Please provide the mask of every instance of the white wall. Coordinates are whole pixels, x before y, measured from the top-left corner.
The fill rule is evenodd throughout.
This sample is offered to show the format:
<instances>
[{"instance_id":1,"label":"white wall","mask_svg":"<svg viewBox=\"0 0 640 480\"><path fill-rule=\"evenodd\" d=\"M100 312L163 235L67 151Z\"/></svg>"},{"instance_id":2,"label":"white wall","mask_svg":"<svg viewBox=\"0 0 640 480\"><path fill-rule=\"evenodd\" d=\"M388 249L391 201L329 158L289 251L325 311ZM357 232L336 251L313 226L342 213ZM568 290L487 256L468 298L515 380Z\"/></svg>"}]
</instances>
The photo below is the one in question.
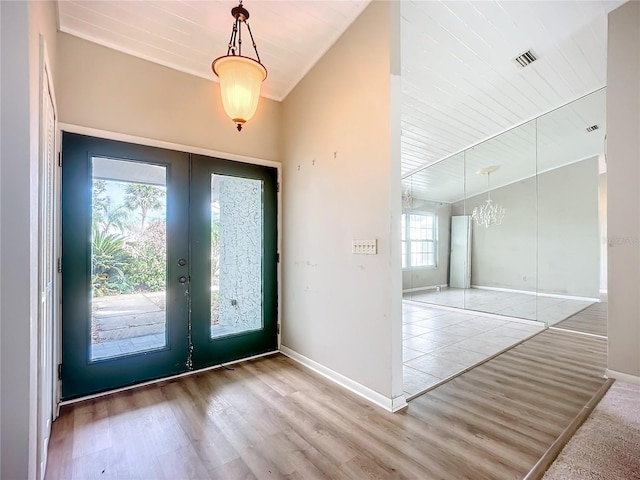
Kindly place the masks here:
<instances>
[{"instance_id":1,"label":"white wall","mask_svg":"<svg viewBox=\"0 0 640 480\"><path fill-rule=\"evenodd\" d=\"M346 32L283 102L283 216L284 240L282 261L283 275L283 346L389 399L402 395L401 360L401 288L399 242L400 191L399 144L391 139L399 126L399 112L391 105L400 79L391 76L399 66L399 42L394 38L399 17L396 2L372 2ZM378 239L378 255L352 255L352 239Z\"/></svg>"},{"instance_id":2,"label":"white wall","mask_svg":"<svg viewBox=\"0 0 640 480\"><path fill-rule=\"evenodd\" d=\"M538 222L537 245L538 268L537 273L537 288L539 292L599 298L600 282L600 251L598 158L594 157L539 175L537 187Z\"/></svg>"},{"instance_id":3,"label":"white wall","mask_svg":"<svg viewBox=\"0 0 640 480\"><path fill-rule=\"evenodd\" d=\"M262 98L256 114L239 133L222 109L218 83L180 72L64 33L59 33L58 75L56 82L60 122L157 140L267 160L280 161L280 103Z\"/></svg>"},{"instance_id":4,"label":"white wall","mask_svg":"<svg viewBox=\"0 0 640 480\"><path fill-rule=\"evenodd\" d=\"M607 191L607 176L606 172L599 175L599 211L600 233L600 292L601 300L606 301L607 297L608 285L607 246L607 200L608 196Z\"/></svg>"},{"instance_id":5,"label":"white wall","mask_svg":"<svg viewBox=\"0 0 640 480\"><path fill-rule=\"evenodd\" d=\"M0 282L2 286L0 306L1 352L1 455L0 478L36 478L37 362L38 213L39 93L40 35L45 36L50 52L52 72L56 74L55 2L0 2L1 16L1 94L2 102L1 117L2 139L0 187L0 223L2 227L0 243Z\"/></svg>"},{"instance_id":6,"label":"white wall","mask_svg":"<svg viewBox=\"0 0 640 480\"><path fill-rule=\"evenodd\" d=\"M501 225L489 228L479 227L473 224L472 243L472 285L595 298L599 298L600 278L599 182L597 157L589 158L492 191L491 198L505 207L507 212ZM468 212L486 199L486 193L455 204L454 212L462 213L463 207Z\"/></svg>"},{"instance_id":7,"label":"white wall","mask_svg":"<svg viewBox=\"0 0 640 480\"><path fill-rule=\"evenodd\" d=\"M632 1L623 5L609 14L607 65L607 169L608 195L607 216L608 226L608 354L608 369L640 378L640 173L640 2Z\"/></svg>"},{"instance_id":8,"label":"white wall","mask_svg":"<svg viewBox=\"0 0 640 480\"><path fill-rule=\"evenodd\" d=\"M487 228L472 223L471 244L471 285L476 286L503 288L536 292L536 280L537 264L536 260L537 242L536 178L530 178L491 191L491 200L506 207L506 214L501 225ZM453 215L470 214L476 205L481 205L487 200L487 194L481 194L453 204Z\"/></svg>"}]
</instances>

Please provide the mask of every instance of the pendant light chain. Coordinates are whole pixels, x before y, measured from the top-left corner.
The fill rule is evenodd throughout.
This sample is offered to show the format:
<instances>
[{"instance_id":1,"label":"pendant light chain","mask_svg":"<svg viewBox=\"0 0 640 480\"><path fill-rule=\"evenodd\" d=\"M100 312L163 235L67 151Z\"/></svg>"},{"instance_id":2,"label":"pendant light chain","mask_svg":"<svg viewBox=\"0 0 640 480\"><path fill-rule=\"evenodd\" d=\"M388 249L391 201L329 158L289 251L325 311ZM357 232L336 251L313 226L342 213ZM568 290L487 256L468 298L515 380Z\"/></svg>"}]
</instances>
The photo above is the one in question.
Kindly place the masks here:
<instances>
[{"instance_id":1,"label":"pendant light chain","mask_svg":"<svg viewBox=\"0 0 640 480\"><path fill-rule=\"evenodd\" d=\"M267 78L267 70L261 62L254 37L248 22L250 14L240 0L238 5L231 9L231 14L234 19L226 56L219 57L212 62L212 70L219 79L222 105L227 114L235 124L239 132L246 121L252 118L256 111L260 97L261 84ZM248 55L243 57L242 46L242 23L246 24L255 53L255 59Z\"/></svg>"},{"instance_id":2,"label":"pendant light chain","mask_svg":"<svg viewBox=\"0 0 640 480\"><path fill-rule=\"evenodd\" d=\"M258 62L261 63L260 57L258 52L256 43L252 34L252 32L249 23L246 21L245 21L252 43Z\"/></svg>"},{"instance_id":3,"label":"pendant light chain","mask_svg":"<svg viewBox=\"0 0 640 480\"><path fill-rule=\"evenodd\" d=\"M488 189L487 194L489 202L491 202L490 193L491 192L490 179L491 172L488 172L487 175L487 179Z\"/></svg>"},{"instance_id":4,"label":"pendant light chain","mask_svg":"<svg viewBox=\"0 0 640 480\"><path fill-rule=\"evenodd\" d=\"M232 28L231 36L229 41L227 55L237 55L242 56L242 30L241 23L245 24L249 33L258 63L262 63L257 49L257 45L254 39L247 17L242 13L247 11L243 9L242 0L239 1L238 10L235 14L235 21Z\"/></svg>"},{"instance_id":5,"label":"pendant light chain","mask_svg":"<svg viewBox=\"0 0 640 480\"><path fill-rule=\"evenodd\" d=\"M236 25L238 25L238 34L237 32L238 38L238 55L242 56L242 28L240 24L241 20L239 14L236 18ZM242 2L240 2L240 5L242 5ZM246 23L246 18L245 20L245 25Z\"/></svg>"}]
</instances>

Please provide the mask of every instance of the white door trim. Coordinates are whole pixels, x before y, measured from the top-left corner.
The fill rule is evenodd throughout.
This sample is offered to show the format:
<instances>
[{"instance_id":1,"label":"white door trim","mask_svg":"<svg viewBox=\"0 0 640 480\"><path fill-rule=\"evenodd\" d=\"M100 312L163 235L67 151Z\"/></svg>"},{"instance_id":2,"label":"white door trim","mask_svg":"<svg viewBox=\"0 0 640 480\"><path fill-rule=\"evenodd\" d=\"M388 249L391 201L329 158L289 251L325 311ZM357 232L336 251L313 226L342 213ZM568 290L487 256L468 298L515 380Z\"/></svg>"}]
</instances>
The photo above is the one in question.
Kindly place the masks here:
<instances>
[{"instance_id":1,"label":"white door trim","mask_svg":"<svg viewBox=\"0 0 640 480\"><path fill-rule=\"evenodd\" d=\"M50 71L50 61L44 36L40 35L39 96L39 105L38 206L39 228L38 239L38 324L37 345L38 373L37 377L36 478L42 480L45 476L52 422L57 414L57 405L59 401L56 374L59 352L57 348L59 317L59 304L56 261L58 254L59 214L57 198L59 193L57 160L58 144L57 114L54 87Z\"/></svg>"}]
</instances>

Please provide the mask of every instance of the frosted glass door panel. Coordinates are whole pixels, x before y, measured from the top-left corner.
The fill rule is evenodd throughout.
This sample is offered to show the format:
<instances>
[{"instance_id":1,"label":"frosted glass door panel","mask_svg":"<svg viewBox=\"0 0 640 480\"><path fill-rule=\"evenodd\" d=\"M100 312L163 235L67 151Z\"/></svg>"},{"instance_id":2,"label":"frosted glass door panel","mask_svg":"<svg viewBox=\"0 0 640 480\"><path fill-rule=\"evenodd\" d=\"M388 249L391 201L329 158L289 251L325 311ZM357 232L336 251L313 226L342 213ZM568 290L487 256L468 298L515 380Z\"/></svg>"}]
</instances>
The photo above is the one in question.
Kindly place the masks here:
<instances>
[{"instance_id":1,"label":"frosted glass door panel","mask_svg":"<svg viewBox=\"0 0 640 480\"><path fill-rule=\"evenodd\" d=\"M211 174L211 183L211 339L256 330L263 329L262 281L263 211L263 180Z\"/></svg>"}]
</instances>

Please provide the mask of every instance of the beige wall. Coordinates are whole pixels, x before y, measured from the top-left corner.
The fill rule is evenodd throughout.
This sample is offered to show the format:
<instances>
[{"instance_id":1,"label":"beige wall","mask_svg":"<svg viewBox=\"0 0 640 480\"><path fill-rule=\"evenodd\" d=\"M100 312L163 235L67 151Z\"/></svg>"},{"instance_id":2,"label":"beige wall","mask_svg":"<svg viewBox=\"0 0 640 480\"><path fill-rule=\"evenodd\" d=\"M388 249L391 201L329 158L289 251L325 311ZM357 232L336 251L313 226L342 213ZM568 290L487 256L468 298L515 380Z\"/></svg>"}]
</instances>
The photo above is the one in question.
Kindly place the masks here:
<instances>
[{"instance_id":1,"label":"beige wall","mask_svg":"<svg viewBox=\"0 0 640 480\"><path fill-rule=\"evenodd\" d=\"M0 302L0 359L1 399L0 478L33 479L36 475L36 461L38 345L37 317L38 309L38 171L40 83L40 35L46 39L52 70L56 74L56 14L54 2L0 2L1 32L1 86L2 110L1 129L0 222L2 226L0 241L0 281L2 288Z\"/></svg>"},{"instance_id":2,"label":"beige wall","mask_svg":"<svg viewBox=\"0 0 640 480\"><path fill-rule=\"evenodd\" d=\"M640 173L640 2L633 1L625 4L609 14L607 76L607 169L608 197L607 201L608 255L608 315L608 369L640 378Z\"/></svg>"},{"instance_id":3,"label":"beige wall","mask_svg":"<svg viewBox=\"0 0 640 480\"><path fill-rule=\"evenodd\" d=\"M399 140L392 142L391 115L396 115L399 130L399 110L391 111L392 72L399 73L399 9L387 2L374 2L282 103L262 99L258 112L239 134L221 110L217 84L127 55L65 34L59 34L58 101L61 121L70 124L269 160L284 161L283 196L283 299L283 344L389 399L402 394L400 301L401 277L398 251L400 195L399 162ZM351 240L378 238L378 256L352 256ZM398 39L391 42L391 9L396 13L394 36ZM389 45L397 47L398 55L392 60ZM397 148L394 166L392 170L392 148Z\"/></svg>"},{"instance_id":4,"label":"beige wall","mask_svg":"<svg viewBox=\"0 0 640 480\"><path fill-rule=\"evenodd\" d=\"M174 70L64 33L59 33L59 63L56 81L60 117L61 122L114 132L273 161L280 161L279 141L280 135L280 103L262 98L255 116L238 133L234 124L222 110L218 83Z\"/></svg>"},{"instance_id":5,"label":"beige wall","mask_svg":"<svg viewBox=\"0 0 640 480\"><path fill-rule=\"evenodd\" d=\"M391 138L397 111L391 107L392 89L400 85L390 75L397 44L391 37L390 24L396 13L393 2L373 2L289 95L283 105L284 148L283 183L283 346L389 399L401 395L401 351L400 324L400 303L392 301L395 295L400 300L399 229L400 199L399 152ZM378 255L352 255L351 248L352 239L378 239Z\"/></svg>"}]
</instances>

